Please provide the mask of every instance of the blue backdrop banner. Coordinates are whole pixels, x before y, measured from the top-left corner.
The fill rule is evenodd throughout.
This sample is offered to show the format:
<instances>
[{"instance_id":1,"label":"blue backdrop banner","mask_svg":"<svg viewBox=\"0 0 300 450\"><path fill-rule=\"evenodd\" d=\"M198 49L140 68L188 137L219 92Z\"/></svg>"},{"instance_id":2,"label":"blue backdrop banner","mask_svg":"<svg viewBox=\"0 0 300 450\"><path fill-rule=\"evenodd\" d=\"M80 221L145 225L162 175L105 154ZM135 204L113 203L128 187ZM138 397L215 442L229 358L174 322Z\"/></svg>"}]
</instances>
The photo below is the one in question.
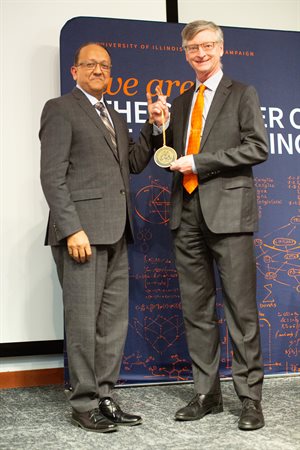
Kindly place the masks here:
<instances>
[{"instance_id":1,"label":"blue backdrop banner","mask_svg":"<svg viewBox=\"0 0 300 450\"><path fill-rule=\"evenodd\" d=\"M270 142L270 156L267 162L254 168L260 219L260 230L255 236L258 282L257 298L261 328L265 374L300 373L300 249L299 245L300 211L300 33L223 27L225 39L225 52L223 58L223 70L230 77L255 86L260 96L262 111ZM158 167L152 161L142 174L132 176L131 181L136 243L129 248L130 278L130 315L128 335L119 382L125 384L192 380L191 366L186 344L177 276L168 225L169 216L171 175ZM98 41L109 50L112 58L112 76L105 98L124 116L134 137L147 117L146 90L155 96L155 87L159 84L170 105L173 99L194 83L194 73L185 60L180 34L184 24L180 24L85 17L78 17L67 22L61 33L61 94L69 92L75 86L70 73L75 51L83 42ZM220 370L221 377L231 376L231 349L224 316L221 290L218 288L217 305L221 335L222 352Z\"/></svg>"}]
</instances>

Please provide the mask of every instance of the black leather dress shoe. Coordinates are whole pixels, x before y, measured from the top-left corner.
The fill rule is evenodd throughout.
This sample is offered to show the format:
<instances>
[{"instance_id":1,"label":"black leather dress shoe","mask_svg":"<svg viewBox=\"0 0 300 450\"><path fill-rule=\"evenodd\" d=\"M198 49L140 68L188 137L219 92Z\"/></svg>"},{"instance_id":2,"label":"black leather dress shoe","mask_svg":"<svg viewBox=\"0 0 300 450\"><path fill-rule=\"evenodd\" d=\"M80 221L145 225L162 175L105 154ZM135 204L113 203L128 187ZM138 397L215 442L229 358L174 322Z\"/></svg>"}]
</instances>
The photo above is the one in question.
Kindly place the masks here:
<instances>
[{"instance_id":1,"label":"black leather dress shoe","mask_svg":"<svg viewBox=\"0 0 300 450\"><path fill-rule=\"evenodd\" d=\"M110 397L104 397L99 402L99 409L102 414L108 419L115 424L119 425L134 426L142 423L142 418L137 415L133 415L123 412L118 404Z\"/></svg>"},{"instance_id":2,"label":"black leather dress shoe","mask_svg":"<svg viewBox=\"0 0 300 450\"><path fill-rule=\"evenodd\" d=\"M78 412L74 410L72 412L72 416L71 421L74 425L82 428L87 431L100 432L108 432L117 431L117 425L112 422L105 417L100 413L98 408L85 412Z\"/></svg>"},{"instance_id":3,"label":"black leather dress shoe","mask_svg":"<svg viewBox=\"0 0 300 450\"><path fill-rule=\"evenodd\" d=\"M221 391L220 393L202 395L204 394L197 394L188 404L188 405L178 410L175 415L175 420L185 421L198 420L204 417L205 415L210 413L215 414L219 413L223 411L223 407Z\"/></svg>"},{"instance_id":4,"label":"black leather dress shoe","mask_svg":"<svg viewBox=\"0 0 300 450\"><path fill-rule=\"evenodd\" d=\"M242 409L238 423L238 428L245 431L250 430L255 430L263 427L265 424L260 401L256 401L249 398L244 398L242 405Z\"/></svg>"}]
</instances>

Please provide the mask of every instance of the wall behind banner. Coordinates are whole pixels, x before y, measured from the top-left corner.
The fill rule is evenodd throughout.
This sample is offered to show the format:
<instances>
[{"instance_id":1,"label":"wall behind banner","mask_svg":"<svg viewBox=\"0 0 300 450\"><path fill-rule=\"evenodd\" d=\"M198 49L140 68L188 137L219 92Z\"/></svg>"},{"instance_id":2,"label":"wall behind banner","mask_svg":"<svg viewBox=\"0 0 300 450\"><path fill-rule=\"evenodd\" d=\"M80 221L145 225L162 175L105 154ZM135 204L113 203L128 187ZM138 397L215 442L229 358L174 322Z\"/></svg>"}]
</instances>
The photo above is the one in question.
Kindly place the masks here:
<instances>
[{"instance_id":1,"label":"wall behind banner","mask_svg":"<svg viewBox=\"0 0 300 450\"><path fill-rule=\"evenodd\" d=\"M38 135L40 114L45 101L60 94L59 47L59 36L61 28L72 17L78 16L111 17L127 19L166 21L166 0L154 0L150 3L136 0L102 0L98 2L91 0L63 0L59 1L41 0L2 0L0 7L1 66L0 73L1 109L0 126L1 130L0 167L0 371L48 367L48 362L38 361L34 357L24 360L20 358L1 358L3 347L10 343L15 344L24 343L28 352L36 341L50 344L63 338L61 295L50 250L43 245L47 216L47 206L41 191L39 179L39 157L40 153ZM267 10L267 14L257 14L256 0L230 3L226 0L209 1L206 17L224 25L290 30L300 30L299 0L285 0L282 15L282 2L259 0L259 10ZM179 3L179 22L184 22L203 16L203 7L208 2L183 0ZM62 364L59 355L52 364ZM49 348L42 344L41 349ZM16 353L32 355L34 353Z\"/></svg>"},{"instance_id":2,"label":"wall behind banner","mask_svg":"<svg viewBox=\"0 0 300 450\"><path fill-rule=\"evenodd\" d=\"M270 140L270 157L268 162L254 168L260 216L260 230L255 237L258 278L258 290L257 294L266 374L300 373L300 169L300 100L299 83L300 63L294 52L300 48L300 33L223 27L225 37L224 72L233 78L255 85L260 95L262 110ZM159 168L153 162L139 175L131 177L136 241L130 248L130 323L120 382L130 383L191 380L191 368L186 346L177 276L168 225L169 216L171 175ZM111 52L113 65L112 77L105 97L125 117L135 137L147 116L146 90L154 95L157 83L168 97L169 102L193 84L194 74L186 63L180 39L181 24L80 17L70 20L61 32L61 79L62 93L69 92L74 85L69 70L75 50L82 42L99 41ZM231 351L223 308L221 290L218 289L218 309L222 348L221 376L229 376L231 372ZM277 51L279 47L287 49L281 56L279 66ZM283 78L286 84L283 91L281 85Z\"/></svg>"},{"instance_id":3,"label":"wall behind banner","mask_svg":"<svg viewBox=\"0 0 300 450\"><path fill-rule=\"evenodd\" d=\"M39 174L40 145L38 138L40 116L44 103L50 98L60 95L59 55L59 40L60 30L70 17L81 15L143 19L166 21L165 0L153 0L151 10L142 2L131 0L124 2L119 0L83 1L63 0L59 1L39 0L0 0L1 64L1 142L0 167L0 343L10 343L44 341L53 341L63 338L62 302L55 269L49 249L43 246L47 214L47 206L40 187Z\"/></svg>"}]
</instances>

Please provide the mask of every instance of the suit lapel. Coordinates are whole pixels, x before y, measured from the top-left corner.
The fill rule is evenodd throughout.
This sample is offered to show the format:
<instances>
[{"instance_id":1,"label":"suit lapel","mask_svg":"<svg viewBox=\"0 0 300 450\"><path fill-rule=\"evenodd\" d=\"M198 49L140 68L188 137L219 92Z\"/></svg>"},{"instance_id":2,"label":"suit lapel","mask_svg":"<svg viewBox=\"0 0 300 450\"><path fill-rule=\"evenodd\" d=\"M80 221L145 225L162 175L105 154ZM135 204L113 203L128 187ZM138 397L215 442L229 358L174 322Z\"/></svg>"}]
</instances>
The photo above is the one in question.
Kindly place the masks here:
<instances>
[{"instance_id":1,"label":"suit lapel","mask_svg":"<svg viewBox=\"0 0 300 450\"><path fill-rule=\"evenodd\" d=\"M203 131L203 135L201 141L201 148L203 147L207 139L211 129L227 98L231 91L230 88L232 84L231 80L224 75L220 82L215 94L206 119L205 126Z\"/></svg>"},{"instance_id":2,"label":"suit lapel","mask_svg":"<svg viewBox=\"0 0 300 450\"><path fill-rule=\"evenodd\" d=\"M89 117L96 127L101 131L105 138L107 143L117 160L118 160L118 156L113 146L109 132L99 116L95 109L85 95L81 90L75 87L72 92L73 96L77 99L79 105ZM111 113L111 109L109 112Z\"/></svg>"}]
</instances>

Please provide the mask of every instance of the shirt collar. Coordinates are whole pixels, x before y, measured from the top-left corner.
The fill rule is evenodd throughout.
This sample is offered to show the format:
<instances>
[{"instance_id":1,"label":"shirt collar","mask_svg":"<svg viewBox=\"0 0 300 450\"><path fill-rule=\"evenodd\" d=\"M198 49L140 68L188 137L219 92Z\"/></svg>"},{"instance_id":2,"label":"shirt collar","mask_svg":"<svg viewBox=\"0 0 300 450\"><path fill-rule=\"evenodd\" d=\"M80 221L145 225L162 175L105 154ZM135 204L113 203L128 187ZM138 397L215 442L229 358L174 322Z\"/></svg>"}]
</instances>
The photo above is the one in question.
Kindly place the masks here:
<instances>
[{"instance_id":1,"label":"shirt collar","mask_svg":"<svg viewBox=\"0 0 300 450\"><path fill-rule=\"evenodd\" d=\"M88 93L83 89L82 89L80 85L77 84L76 87L83 92L88 99L94 107L95 105L95 104L99 102L99 100L95 97ZM103 95L100 101L100 102L104 104L104 100Z\"/></svg>"},{"instance_id":2,"label":"shirt collar","mask_svg":"<svg viewBox=\"0 0 300 450\"><path fill-rule=\"evenodd\" d=\"M203 83L208 89L215 92L223 76L223 72L221 69L209 78ZM199 80L197 78L196 81L196 87L195 92L196 92L201 84Z\"/></svg>"}]
</instances>

